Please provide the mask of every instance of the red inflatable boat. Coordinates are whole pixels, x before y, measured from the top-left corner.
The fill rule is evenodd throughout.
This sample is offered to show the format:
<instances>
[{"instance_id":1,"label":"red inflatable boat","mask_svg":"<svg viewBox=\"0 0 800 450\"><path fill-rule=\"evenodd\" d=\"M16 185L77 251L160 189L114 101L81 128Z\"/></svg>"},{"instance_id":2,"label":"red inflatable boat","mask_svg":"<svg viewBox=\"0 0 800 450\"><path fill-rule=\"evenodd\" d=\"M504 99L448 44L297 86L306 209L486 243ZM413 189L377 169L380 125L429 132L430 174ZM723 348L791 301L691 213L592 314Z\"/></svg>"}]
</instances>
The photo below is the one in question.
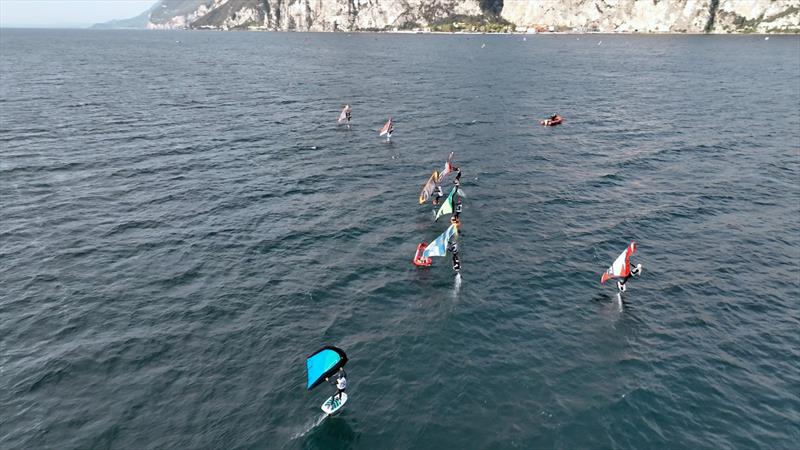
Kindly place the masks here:
<instances>
[{"instance_id":1,"label":"red inflatable boat","mask_svg":"<svg viewBox=\"0 0 800 450\"><path fill-rule=\"evenodd\" d=\"M427 246L426 242L421 242L418 246L413 260L412 261L415 266L422 267L429 267L432 263L431 258L423 258L422 253Z\"/></svg>"},{"instance_id":2,"label":"red inflatable boat","mask_svg":"<svg viewBox=\"0 0 800 450\"><path fill-rule=\"evenodd\" d=\"M562 116L558 116L554 119L548 119L540 120L540 124L544 126L556 126L562 124L564 120Z\"/></svg>"}]
</instances>

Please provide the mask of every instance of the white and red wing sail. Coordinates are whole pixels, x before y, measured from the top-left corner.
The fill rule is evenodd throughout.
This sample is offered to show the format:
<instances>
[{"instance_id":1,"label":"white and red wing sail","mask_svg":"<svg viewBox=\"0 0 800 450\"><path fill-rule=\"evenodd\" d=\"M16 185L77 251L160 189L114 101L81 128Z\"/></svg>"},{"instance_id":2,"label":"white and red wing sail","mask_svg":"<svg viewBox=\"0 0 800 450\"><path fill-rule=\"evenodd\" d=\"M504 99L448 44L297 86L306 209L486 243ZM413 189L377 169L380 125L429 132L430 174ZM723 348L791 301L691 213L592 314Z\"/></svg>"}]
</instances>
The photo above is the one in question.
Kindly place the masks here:
<instances>
[{"instance_id":1,"label":"white and red wing sail","mask_svg":"<svg viewBox=\"0 0 800 450\"><path fill-rule=\"evenodd\" d=\"M380 131L379 136L383 136L387 134L392 127L392 118L390 117L389 119Z\"/></svg>"},{"instance_id":2,"label":"white and red wing sail","mask_svg":"<svg viewBox=\"0 0 800 450\"><path fill-rule=\"evenodd\" d=\"M451 163L451 160L454 154L454 152L450 152L449 156L445 164L444 168L440 173L438 178L442 179L453 170L453 167Z\"/></svg>"},{"instance_id":3,"label":"white and red wing sail","mask_svg":"<svg viewBox=\"0 0 800 450\"><path fill-rule=\"evenodd\" d=\"M617 278L624 278L629 275L631 270L629 261L631 256L636 250L636 242L632 242L617 258L613 263L601 277L601 284L606 282L608 279Z\"/></svg>"}]
</instances>

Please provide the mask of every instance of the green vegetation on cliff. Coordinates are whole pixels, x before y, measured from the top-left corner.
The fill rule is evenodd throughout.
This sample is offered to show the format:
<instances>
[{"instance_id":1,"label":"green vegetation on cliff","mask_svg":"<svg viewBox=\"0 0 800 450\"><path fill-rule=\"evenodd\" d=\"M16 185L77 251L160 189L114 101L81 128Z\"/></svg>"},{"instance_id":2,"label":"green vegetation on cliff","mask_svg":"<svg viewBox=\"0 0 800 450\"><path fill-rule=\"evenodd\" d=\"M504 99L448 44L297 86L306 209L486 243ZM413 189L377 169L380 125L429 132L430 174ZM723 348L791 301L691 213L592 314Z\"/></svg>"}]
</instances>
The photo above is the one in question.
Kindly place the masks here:
<instances>
[{"instance_id":1,"label":"green vegetation on cliff","mask_svg":"<svg viewBox=\"0 0 800 450\"><path fill-rule=\"evenodd\" d=\"M498 16L491 15L483 16L474 16L454 15L447 18L431 23L430 30L438 32L507 32L514 31L514 25Z\"/></svg>"}]
</instances>

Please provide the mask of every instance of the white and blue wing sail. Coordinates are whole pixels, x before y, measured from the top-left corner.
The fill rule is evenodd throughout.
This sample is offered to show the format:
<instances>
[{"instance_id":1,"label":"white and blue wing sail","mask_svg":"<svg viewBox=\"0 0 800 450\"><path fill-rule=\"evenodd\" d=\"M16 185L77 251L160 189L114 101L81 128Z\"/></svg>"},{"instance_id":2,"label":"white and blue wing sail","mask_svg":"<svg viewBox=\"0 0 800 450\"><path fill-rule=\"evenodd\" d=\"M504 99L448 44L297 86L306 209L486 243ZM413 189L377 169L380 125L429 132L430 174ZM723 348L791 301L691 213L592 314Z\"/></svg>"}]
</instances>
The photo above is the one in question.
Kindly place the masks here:
<instances>
[{"instance_id":1,"label":"white and blue wing sail","mask_svg":"<svg viewBox=\"0 0 800 450\"><path fill-rule=\"evenodd\" d=\"M448 244L453 235L457 235L457 227L455 224L451 224L443 233L427 246L422 255L423 258L435 256L445 256L446 254Z\"/></svg>"}]
</instances>

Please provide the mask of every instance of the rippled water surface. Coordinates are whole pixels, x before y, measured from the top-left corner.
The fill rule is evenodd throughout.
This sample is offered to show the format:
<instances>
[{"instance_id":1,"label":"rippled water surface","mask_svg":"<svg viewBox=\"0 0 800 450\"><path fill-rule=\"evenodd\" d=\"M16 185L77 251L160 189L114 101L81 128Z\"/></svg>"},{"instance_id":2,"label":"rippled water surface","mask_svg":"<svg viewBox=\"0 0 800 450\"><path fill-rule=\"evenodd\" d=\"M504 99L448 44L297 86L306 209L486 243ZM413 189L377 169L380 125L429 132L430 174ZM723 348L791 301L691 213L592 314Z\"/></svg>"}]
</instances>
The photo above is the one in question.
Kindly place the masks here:
<instances>
[{"instance_id":1,"label":"rippled water surface","mask_svg":"<svg viewBox=\"0 0 800 450\"><path fill-rule=\"evenodd\" d=\"M0 448L48 448L559 449L790 449L800 441L800 43L798 37L720 36L474 36L2 30L0 39ZM433 240L446 226L415 200L423 183L452 150L463 171L462 282L457 286L447 258L422 271L409 264L417 242ZM322 344L337 344L349 352L350 400L341 415L322 421L319 407L332 389L305 390L305 356ZM599 285L600 274L632 239L645 276L630 283L622 312L614 301L615 287ZM337 127L335 120L343 103L353 104L353 129ZM557 111L567 119L562 127L542 128L535 121ZM376 136L388 116L394 117L396 132L390 144Z\"/></svg>"}]
</instances>

